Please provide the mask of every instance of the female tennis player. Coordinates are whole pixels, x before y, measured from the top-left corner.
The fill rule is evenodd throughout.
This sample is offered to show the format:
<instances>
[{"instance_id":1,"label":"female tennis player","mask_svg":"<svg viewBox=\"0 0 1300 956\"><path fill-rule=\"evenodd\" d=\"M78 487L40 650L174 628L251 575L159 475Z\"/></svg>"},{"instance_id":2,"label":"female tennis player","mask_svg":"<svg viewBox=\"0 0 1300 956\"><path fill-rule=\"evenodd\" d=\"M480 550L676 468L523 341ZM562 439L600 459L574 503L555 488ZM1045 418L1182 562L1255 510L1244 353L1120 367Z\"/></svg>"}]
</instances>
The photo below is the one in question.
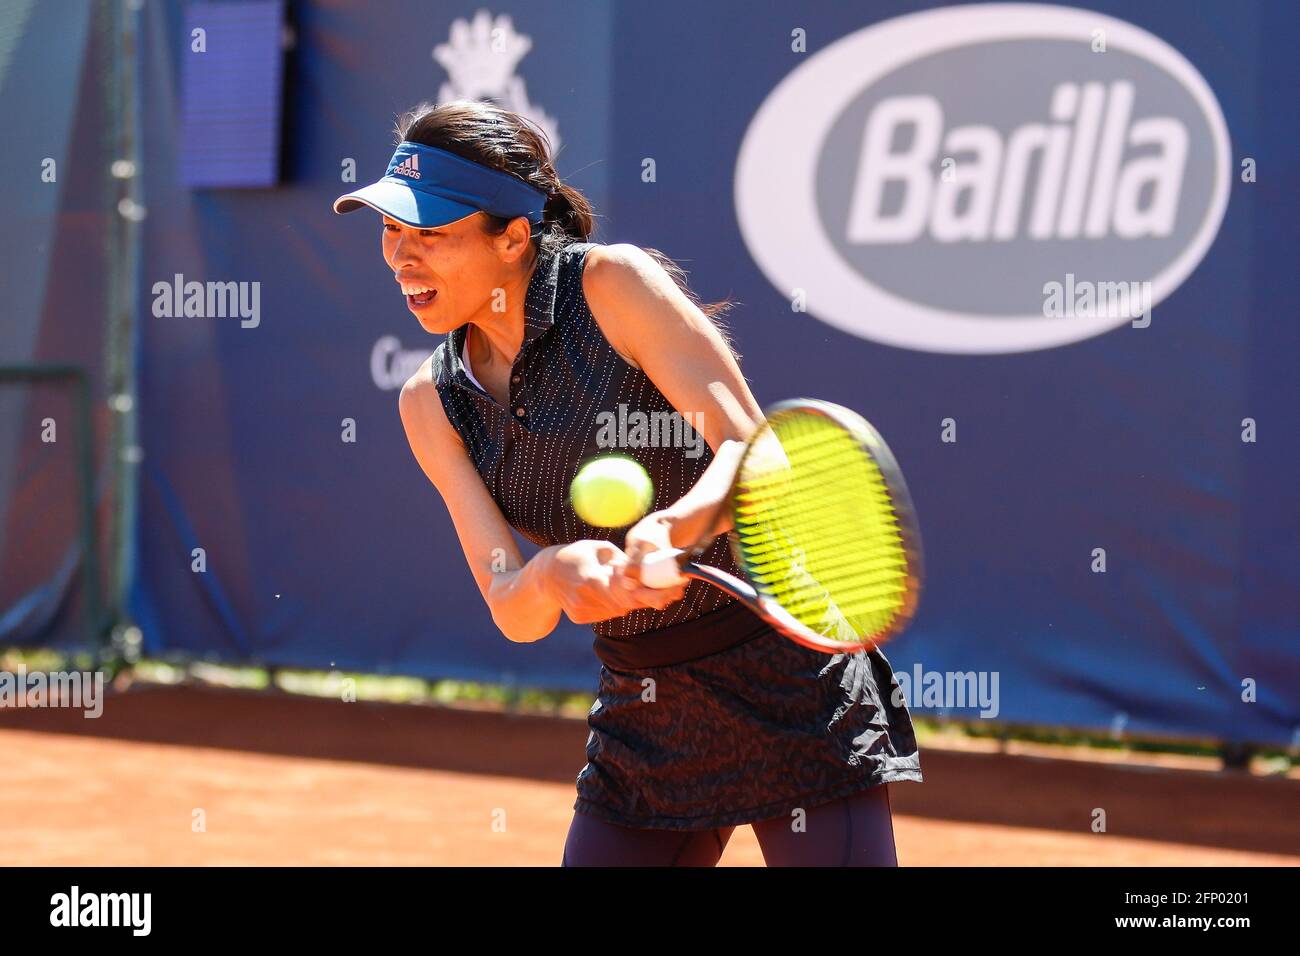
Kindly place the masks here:
<instances>
[{"instance_id":1,"label":"female tennis player","mask_svg":"<svg viewBox=\"0 0 1300 956\"><path fill-rule=\"evenodd\" d=\"M563 865L716 865L736 825L753 825L767 865L897 865L887 784L922 779L914 730L890 666L880 651L828 655L790 642L727 594L698 580L661 591L640 584L636 566L653 551L718 536L699 561L739 574L726 538L730 517L717 518L745 441L763 420L718 317L726 305L701 307L674 263L653 249L590 243L594 213L584 197L557 177L545 137L518 114L485 102L419 106L399 119L396 150L384 178L336 200L337 213L368 206L382 214L382 253L407 307L425 331L445 338L400 392L400 412L414 456L447 505L467 561L497 627L512 642L534 642L551 634L562 616L592 626L602 667ZM628 529L597 528L580 521L568 502L569 485L582 463L614 449L641 462L654 482L653 511ZM698 425L699 440L611 448L608 424L637 411ZM525 562L509 528L541 548Z\"/></svg>"}]
</instances>

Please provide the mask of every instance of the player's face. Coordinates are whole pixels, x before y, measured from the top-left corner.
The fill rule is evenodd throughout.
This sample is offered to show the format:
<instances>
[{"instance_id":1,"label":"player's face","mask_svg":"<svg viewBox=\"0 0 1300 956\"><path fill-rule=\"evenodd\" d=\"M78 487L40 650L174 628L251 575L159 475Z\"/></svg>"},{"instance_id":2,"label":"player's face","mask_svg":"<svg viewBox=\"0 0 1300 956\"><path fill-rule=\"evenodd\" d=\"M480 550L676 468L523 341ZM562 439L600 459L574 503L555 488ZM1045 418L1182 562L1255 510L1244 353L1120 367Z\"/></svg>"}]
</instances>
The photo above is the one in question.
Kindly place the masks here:
<instances>
[{"instance_id":1,"label":"player's face","mask_svg":"<svg viewBox=\"0 0 1300 956\"><path fill-rule=\"evenodd\" d=\"M492 310L494 297L499 298L498 290L505 287L510 274L508 266L499 255L497 239L484 231L480 212L448 225L427 229L409 226L388 217L383 216L383 253L409 309L428 333L444 334Z\"/></svg>"}]
</instances>

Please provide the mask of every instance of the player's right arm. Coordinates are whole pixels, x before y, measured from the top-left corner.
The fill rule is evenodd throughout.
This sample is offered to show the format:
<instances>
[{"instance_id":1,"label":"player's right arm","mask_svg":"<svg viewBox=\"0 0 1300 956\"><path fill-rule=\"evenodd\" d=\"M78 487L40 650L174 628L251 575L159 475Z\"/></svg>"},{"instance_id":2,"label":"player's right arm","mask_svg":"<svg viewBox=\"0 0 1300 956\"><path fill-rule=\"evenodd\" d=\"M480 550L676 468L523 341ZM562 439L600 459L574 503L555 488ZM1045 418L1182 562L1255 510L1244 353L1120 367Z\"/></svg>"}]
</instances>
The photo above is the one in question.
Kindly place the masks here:
<instances>
[{"instance_id":1,"label":"player's right arm","mask_svg":"<svg viewBox=\"0 0 1300 956\"><path fill-rule=\"evenodd\" d=\"M446 504L470 570L499 630L509 639L520 643L540 640L554 629L562 612L576 623L591 623L617 617L641 607L664 607L682 595L641 587L629 588L618 571L628 562L621 549L606 541L587 540L544 548L525 563L505 518L471 462L458 433L449 422L431 375L431 360L427 360L400 391L399 408L407 438L415 458Z\"/></svg>"}]
</instances>

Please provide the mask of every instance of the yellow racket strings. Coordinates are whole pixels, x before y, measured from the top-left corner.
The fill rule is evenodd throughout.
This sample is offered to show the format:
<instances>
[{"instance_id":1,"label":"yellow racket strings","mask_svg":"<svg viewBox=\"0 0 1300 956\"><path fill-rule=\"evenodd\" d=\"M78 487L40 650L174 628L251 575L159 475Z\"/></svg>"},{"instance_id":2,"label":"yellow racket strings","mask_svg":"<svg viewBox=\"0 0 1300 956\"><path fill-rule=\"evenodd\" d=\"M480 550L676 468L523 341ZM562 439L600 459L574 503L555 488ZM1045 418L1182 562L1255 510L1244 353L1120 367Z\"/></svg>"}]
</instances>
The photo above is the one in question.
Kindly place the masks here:
<instances>
[{"instance_id":1,"label":"yellow racket strings","mask_svg":"<svg viewBox=\"0 0 1300 956\"><path fill-rule=\"evenodd\" d=\"M906 545L883 473L855 436L823 415L796 411L774 416L747 455L737 483L735 529L746 569L757 588L780 604L801 623L823 636L852 642L884 633L903 612L909 587Z\"/></svg>"}]
</instances>

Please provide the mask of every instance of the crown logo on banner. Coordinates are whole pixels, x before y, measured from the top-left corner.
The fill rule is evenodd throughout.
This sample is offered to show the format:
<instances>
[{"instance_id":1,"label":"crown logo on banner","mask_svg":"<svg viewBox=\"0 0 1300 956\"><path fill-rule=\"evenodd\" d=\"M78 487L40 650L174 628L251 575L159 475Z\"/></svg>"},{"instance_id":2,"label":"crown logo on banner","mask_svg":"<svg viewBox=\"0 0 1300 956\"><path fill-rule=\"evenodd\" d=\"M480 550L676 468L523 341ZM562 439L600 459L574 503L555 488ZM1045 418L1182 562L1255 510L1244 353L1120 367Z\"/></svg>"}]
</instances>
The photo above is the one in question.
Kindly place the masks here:
<instances>
[{"instance_id":1,"label":"crown logo on banner","mask_svg":"<svg viewBox=\"0 0 1300 956\"><path fill-rule=\"evenodd\" d=\"M439 104L458 99L488 99L525 117L545 132L550 141L553 155L559 152L560 142L556 120L528 99L525 80L516 73L519 63L532 47L532 38L515 31L511 17L505 13L494 18L485 10L479 10L471 21L459 17L452 23L448 42L435 47L431 55L447 72L449 80L440 87L438 99Z\"/></svg>"}]
</instances>

